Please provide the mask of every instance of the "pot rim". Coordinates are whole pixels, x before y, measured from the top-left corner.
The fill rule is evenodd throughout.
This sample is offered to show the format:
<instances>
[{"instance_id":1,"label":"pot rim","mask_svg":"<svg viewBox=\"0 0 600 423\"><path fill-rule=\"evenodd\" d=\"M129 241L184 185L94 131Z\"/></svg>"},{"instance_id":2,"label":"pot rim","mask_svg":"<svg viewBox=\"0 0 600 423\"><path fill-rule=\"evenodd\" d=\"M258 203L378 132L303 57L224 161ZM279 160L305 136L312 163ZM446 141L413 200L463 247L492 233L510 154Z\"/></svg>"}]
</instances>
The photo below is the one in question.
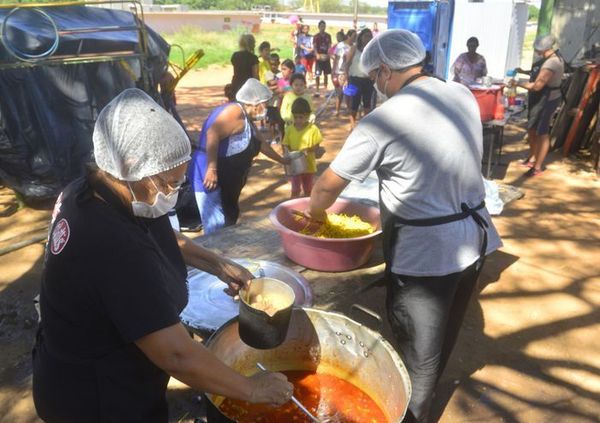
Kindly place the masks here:
<instances>
[{"instance_id":1,"label":"pot rim","mask_svg":"<svg viewBox=\"0 0 600 423\"><path fill-rule=\"evenodd\" d=\"M265 311L258 309L252 306L246 299L244 295L240 295L240 302L242 302L254 312L258 312L266 315L270 318L272 318L279 313L286 310L290 308L294 308L296 297L295 293L292 287L280 280L272 277L265 276L263 277L256 278L250 281L250 285L253 280L268 279L274 281L290 294L292 300L291 303L284 308L278 310L273 316L269 316ZM240 291L240 294L245 293L245 289L243 287Z\"/></svg>"},{"instance_id":2,"label":"pot rim","mask_svg":"<svg viewBox=\"0 0 600 423\"><path fill-rule=\"evenodd\" d=\"M315 312L322 315L329 316L334 316L348 321L357 325L371 336L378 340L378 342L389 354L398 371L403 375L402 379L406 382L406 398L407 402L402 416L399 421L400 423L408 411L408 405L412 396L412 383L406 367L398 351L392 346L390 342L385 339L382 334L377 331L372 329L366 325L353 319L342 313L329 311L311 307L302 307L294 306L291 311L300 310L311 312ZM225 323L210 335L206 341L205 346L210 352L210 347L217 337L237 320L240 320L238 315ZM221 395L206 393L206 397L213 406L219 409L218 405L214 403L213 398Z\"/></svg>"}]
</instances>

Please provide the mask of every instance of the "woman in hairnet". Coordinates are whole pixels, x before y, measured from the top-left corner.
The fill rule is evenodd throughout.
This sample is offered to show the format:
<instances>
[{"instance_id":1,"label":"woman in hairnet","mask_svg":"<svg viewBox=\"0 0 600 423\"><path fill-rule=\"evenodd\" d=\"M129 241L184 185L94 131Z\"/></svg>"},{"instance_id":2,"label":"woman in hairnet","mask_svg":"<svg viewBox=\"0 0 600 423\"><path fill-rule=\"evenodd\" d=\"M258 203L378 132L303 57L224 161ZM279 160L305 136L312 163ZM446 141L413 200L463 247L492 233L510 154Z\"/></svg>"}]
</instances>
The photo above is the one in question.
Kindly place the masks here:
<instances>
[{"instance_id":1,"label":"woman in hairnet","mask_svg":"<svg viewBox=\"0 0 600 423\"><path fill-rule=\"evenodd\" d=\"M564 72L564 61L556 49L554 49L555 39L552 35L544 35L536 39L534 43L534 52L540 58L534 62L531 70L527 72L518 67L517 72L530 75L530 81L525 83L517 82L516 86L528 90L528 140L530 147L529 156L521 163L525 166L530 168L527 172L527 176L539 176L544 170L543 163L549 150L550 144L549 134L551 120L562 99L561 88L562 79Z\"/></svg>"},{"instance_id":2,"label":"woman in hairnet","mask_svg":"<svg viewBox=\"0 0 600 423\"><path fill-rule=\"evenodd\" d=\"M482 129L478 105L467 87L455 82L439 80L424 73L425 48L417 35L405 30L389 30L382 33L367 45L361 57L362 67L372 80L379 96L387 100L359 122L330 166L315 183L306 216L319 222L326 219L325 210L330 207L350 181L364 181L372 171L376 171L379 181L384 255L386 264L388 317L412 382L412 394L406 421L427 422L434 390L453 348L485 257L502 244L484 205L485 192L480 171L482 152Z\"/></svg>"},{"instance_id":3,"label":"woman in hairnet","mask_svg":"<svg viewBox=\"0 0 600 423\"><path fill-rule=\"evenodd\" d=\"M245 185L253 159L259 152L284 165L287 161L271 148L270 144L257 129L254 122L264 119L268 102L272 96L271 90L254 78L247 81L236 94L236 101L219 106L210 113L202 128L198 149L193 154L189 175L195 195L205 234L212 233L223 227L235 224L239 216L239 198L242 189Z\"/></svg>"},{"instance_id":4,"label":"woman in hairnet","mask_svg":"<svg viewBox=\"0 0 600 423\"><path fill-rule=\"evenodd\" d=\"M281 404L291 398L292 386L281 373L261 373L249 378L236 373L189 336L178 318L187 301L186 264L214 274L227 283L232 293L253 276L244 268L197 245L171 229L166 213L174 206L190 157L190 144L183 129L171 116L139 89L127 89L107 105L99 115L93 134L94 150L97 167L90 167L88 175L68 185L57 200L46 250L40 297L41 321L33 354L33 398L39 417L48 422L168 422L168 413L165 392L170 375L196 389L248 401Z\"/></svg>"}]
</instances>

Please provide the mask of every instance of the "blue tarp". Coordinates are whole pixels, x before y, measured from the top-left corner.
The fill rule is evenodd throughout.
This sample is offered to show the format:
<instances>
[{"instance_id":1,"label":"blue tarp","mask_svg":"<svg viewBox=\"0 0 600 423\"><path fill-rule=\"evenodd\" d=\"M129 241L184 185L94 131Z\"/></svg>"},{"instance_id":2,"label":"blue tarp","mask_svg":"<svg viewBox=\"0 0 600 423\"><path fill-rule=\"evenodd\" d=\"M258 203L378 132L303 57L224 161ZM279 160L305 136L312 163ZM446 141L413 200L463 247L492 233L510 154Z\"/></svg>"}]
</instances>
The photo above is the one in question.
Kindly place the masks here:
<instances>
[{"instance_id":1,"label":"blue tarp","mask_svg":"<svg viewBox=\"0 0 600 423\"><path fill-rule=\"evenodd\" d=\"M4 183L31 200L53 198L68 183L82 174L86 163L91 160L93 125L100 110L113 98L125 89L141 84L135 75L140 69L138 59L126 59L128 67L119 62L41 65L32 67L0 70L0 177ZM47 18L38 13L18 11L6 20L9 9L0 9L0 22L4 24L6 38L11 48L30 54L40 54L55 42L54 31ZM80 54L107 54L126 50L139 53L138 30L130 29L125 31L81 32L62 36L53 57ZM129 12L81 6L64 6L42 8L60 30L68 30L110 27L135 27L135 16ZM167 68L169 44L148 27L147 71L152 87L149 94L158 99L156 83ZM19 63L18 59L9 53L4 45L0 45L0 64Z\"/></svg>"}]
</instances>

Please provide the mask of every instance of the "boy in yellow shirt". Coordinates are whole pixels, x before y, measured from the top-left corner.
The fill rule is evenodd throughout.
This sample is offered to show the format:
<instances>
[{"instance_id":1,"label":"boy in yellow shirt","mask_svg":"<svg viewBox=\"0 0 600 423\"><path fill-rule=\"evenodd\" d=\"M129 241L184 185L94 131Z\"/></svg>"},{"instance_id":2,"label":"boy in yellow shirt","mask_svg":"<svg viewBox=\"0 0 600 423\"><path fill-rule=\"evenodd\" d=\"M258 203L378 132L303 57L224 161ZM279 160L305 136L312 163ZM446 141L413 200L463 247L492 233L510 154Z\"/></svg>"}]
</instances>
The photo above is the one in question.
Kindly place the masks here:
<instances>
[{"instance_id":1,"label":"boy in yellow shirt","mask_svg":"<svg viewBox=\"0 0 600 423\"><path fill-rule=\"evenodd\" d=\"M317 171L315 153L322 140L322 136L318 127L313 123L308 122L311 112L310 105L306 99L300 97L295 100L291 108L291 112L293 115L293 124L286 128L285 135L282 144L285 153L296 151L301 151L305 153L307 164L307 169L305 173L290 176L291 190L291 197L294 198L300 197L302 190L305 196L310 196L314 179L314 175Z\"/></svg>"},{"instance_id":2,"label":"boy in yellow shirt","mask_svg":"<svg viewBox=\"0 0 600 423\"><path fill-rule=\"evenodd\" d=\"M283 98L280 110L281 116L287 126L292 126L294 119L292 111L292 106L297 98L304 98L308 103L310 108L309 121L313 123L315 119L314 108L310 95L306 93L306 80L304 75L300 74L293 74L290 79L290 85L293 89L286 93Z\"/></svg>"},{"instance_id":3,"label":"boy in yellow shirt","mask_svg":"<svg viewBox=\"0 0 600 423\"><path fill-rule=\"evenodd\" d=\"M268 72L270 72L271 68L270 64L271 46L268 41L263 41L259 46L259 53L260 59L259 57L258 73L260 82L266 85L268 81L267 81L266 77Z\"/></svg>"}]
</instances>

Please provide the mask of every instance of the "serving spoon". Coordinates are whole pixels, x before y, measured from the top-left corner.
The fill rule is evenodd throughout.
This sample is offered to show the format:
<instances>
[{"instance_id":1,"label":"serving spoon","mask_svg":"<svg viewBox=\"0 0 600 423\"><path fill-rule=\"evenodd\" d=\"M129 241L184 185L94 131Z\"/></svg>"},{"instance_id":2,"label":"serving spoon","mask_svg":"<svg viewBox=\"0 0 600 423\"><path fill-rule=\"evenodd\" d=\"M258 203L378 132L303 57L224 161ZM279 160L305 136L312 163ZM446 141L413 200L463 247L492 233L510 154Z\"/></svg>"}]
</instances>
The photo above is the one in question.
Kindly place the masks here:
<instances>
[{"instance_id":1,"label":"serving spoon","mask_svg":"<svg viewBox=\"0 0 600 423\"><path fill-rule=\"evenodd\" d=\"M292 395L291 397L291 401L304 413L315 423L322 423L321 420L316 417L304 406L299 401L299 400ZM257 362L256 365L261 371L267 371L267 369L259 362Z\"/></svg>"}]
</instances>

